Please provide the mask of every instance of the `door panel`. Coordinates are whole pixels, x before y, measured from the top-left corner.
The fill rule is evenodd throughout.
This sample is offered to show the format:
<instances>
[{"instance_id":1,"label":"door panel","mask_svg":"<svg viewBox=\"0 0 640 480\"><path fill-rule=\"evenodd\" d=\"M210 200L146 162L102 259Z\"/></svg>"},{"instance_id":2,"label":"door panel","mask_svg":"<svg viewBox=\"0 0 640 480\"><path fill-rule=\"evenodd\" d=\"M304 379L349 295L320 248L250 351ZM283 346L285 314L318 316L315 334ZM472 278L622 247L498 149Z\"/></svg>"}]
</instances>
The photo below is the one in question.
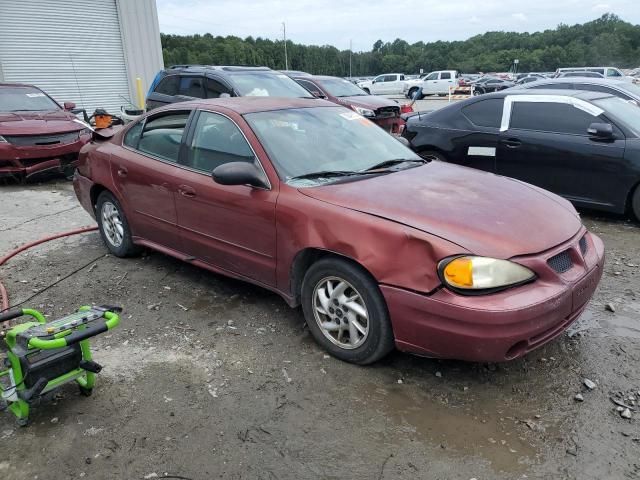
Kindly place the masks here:
<instances>
[{"instance_id":1,"label":"door panel","mask_svg":"<svg viewBox=\"0 0 640 480\"><path fill-rule=\"evenodd\" d=\"M275 285L276 244L275 216L277 191L251 187L245 185L225 186L214 182L211 177L211 171L220 165L230 162L257 162L253 151L238 126L226 116L210 112L200 112L192 132L187 140L186 156L184 160L185 167L176 197L178 224L187 252L205 262L269 285Z\"/></svg>"},{"instance_id":2,"label":"door panel","mask_svg":"<svg viewBox=\"0 0 640 480\"><path fill-rule=\"evenodd\" d=\"M610 143L604 143L591 140L588 136L529 131L509 130L500 134L497 158L497 173L516 178L541 187L563 196L581 205L596 204L603 206L611 206L623 203L627 192L617 188L623 175L625 139L618 139Z\"/></svg>"}]
</instances>

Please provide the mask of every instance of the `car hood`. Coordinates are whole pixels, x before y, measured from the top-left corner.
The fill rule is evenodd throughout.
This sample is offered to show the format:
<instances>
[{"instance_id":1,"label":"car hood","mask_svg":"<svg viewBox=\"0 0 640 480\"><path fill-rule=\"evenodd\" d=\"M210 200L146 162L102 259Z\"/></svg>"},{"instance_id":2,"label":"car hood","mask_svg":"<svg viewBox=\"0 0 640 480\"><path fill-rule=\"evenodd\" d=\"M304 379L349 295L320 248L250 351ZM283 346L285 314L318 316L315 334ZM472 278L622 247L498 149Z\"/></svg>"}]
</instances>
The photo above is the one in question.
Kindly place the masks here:
<instances>
[{"instance_id":1,"label":"car hood","mask_svg":"<svg viewBox=\"0 0 640 480\"><path fill-rule=\"evenodd\" d=\"M565 200L549 192L513 179L454 165L434 161L423 166L357 181L300 189L301 193L312 198L400 223L446 239L477 255L507 259L519 255L536 253L552 248L574 236L582 227L581 221L572 206Z\"/></svg>"},{"instance_id":2,"label":"car hood","mask_svg":"<svg viewBox=\"0 0 640 480\"><path fill-rule=\"evenodd\" d=\"M337 97L337 99L341 104L352 105L375 110L379 108L392 106L399 107L398 103L387 98L371 95L364 95L360 96Z\"/></svg>"},{"instance_id":3,"label":"car hood","mask_svg":"<svg viewBox=\"0 0 640 480\"><path fill-rule=\"evenodd\" d=\"M54 111L50 112L0 112L0 135L41 135L70 132L80 130L84 127L75 121L75 116L67 112L61 111Z\"/></svg>"}]
</instances>

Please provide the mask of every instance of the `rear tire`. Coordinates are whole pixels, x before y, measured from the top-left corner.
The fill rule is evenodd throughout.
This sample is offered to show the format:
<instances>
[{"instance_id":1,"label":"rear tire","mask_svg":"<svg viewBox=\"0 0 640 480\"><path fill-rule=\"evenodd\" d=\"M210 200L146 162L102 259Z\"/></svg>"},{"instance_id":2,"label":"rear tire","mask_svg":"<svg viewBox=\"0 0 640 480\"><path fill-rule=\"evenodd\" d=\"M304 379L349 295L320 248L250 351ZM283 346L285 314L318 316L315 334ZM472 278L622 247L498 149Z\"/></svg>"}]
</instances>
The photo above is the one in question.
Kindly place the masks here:
<instances>
[{"instance_id":1,"label":"rear tire","mask_svg":"<svg viewBox=\"0 0 640 480\"><path fill-rule=\"evenodd\" d=\"M473 91L473 96L478 96L483 94L484 92L484 90L478 87L475 87Z\"/></svg>"},{"instance_id":2,"label":"rear tire","mask_svg":"<svg viewBox=\"0 0 640 480\"><path fill-rule=\"evenodd\" d=\"M394 347L394 338L386 303L377 283L370 274L357 265L339 258L329 257L318 261L311 266L305 275L302 285L302 306L307 324L316 342L335 357L348 362L363 365L372 363L386 356Z\"/></svg>"},{"instance_id":3,"label":"rear tire","mask_svg":"<svg viewBox=\"0 0 640 480\"><path fill-rule=\"evenodd\" d=\"M418 151L418 155L422 158L426 160L435 160L445 162L447 161L446 157L442 154L438 152L431 150L427 150L419 152Z\"/></svg>"},{"instance_id":4,"label":"rear tire","mask_svg":"<svg viewBox=\"0 0 640 480\"><path fill-rule=\"evenodd\" d=\"M636 220L640 222L640 185L638 185L635 189L635 190L632 197L631 204L631 210Z\"/></svg>"},{"instance_id":5,"label":"rear tire","mask_svg":"<svg viewBox=\"0 0 640 480\"><path fill-rule=\"evenodd\" d=\"M134 245L130 228L122 207L116 198L109 191L104 191L99 194L96 205L96 217L99 227L100 234L104 243L112 254L119 257L125 257L137 255L141 250L139 246Z\"/></svg>"}]
</instances>

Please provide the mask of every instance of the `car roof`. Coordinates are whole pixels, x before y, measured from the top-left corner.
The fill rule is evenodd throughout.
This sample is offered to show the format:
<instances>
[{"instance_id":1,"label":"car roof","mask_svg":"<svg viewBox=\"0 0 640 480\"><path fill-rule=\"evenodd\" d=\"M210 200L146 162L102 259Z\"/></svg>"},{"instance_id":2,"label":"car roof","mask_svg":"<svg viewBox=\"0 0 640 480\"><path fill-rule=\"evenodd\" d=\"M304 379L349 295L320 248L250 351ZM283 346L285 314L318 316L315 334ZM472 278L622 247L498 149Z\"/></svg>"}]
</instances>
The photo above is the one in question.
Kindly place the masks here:
<instances>
[{"instance_id":1,"label":"car roof","mask_svg":"<svg viewBox=\"0 0 640 480\"><path fill-rule=\"evenodd\" d=\"M241 115L259 112L280 110L301 108L324 107L337 107L337 104L312 97L304 98L272 97L248 96L242 97L235 97L211 99L200 99L175 103L163 108L163 110L172 110L190 108L196 108L205 109L213 107L221 107L225 109L233 111Z\"/></svg>"},{"instance_id":2,"label":"car roof","mask_svg":"<svg viewBox=\"0 0 640 480\"><path fill-rule=\"evenodd\" d=\"M17 83L1 83L0 81L0 87L29 87L39 89L37 86L29 84Z\"/></svg>"},{"instance_id":3,"label":"car roof","mask_svg":"<svg viewBox=\"0 0 640 480\"><path fill-rule=\"evenodd\" d=\"M212 65L188 65L174 65L165 69L164 72L168 75L180 73L203 73L213 72L224 75L234 73L248 73L271 72L275 74L279 73L267 67L255 66L234 66Z\"/></svg>"},{"instance_id":4,"label":"car roof","mask_svg":"<svg viewBox=\"0 0 640 480\"><path fill-rule=\"evenodd\" d=\"M530 83L531 86L545 84L568 83L566 82L575 83L587 83L596 85L611 86L623 86L629 83L623 80L613 79L600 78L596 77L564 77L562 78L545 79Z\"/></svg>"},{"instance_id":5,"label":"car roof","mask_svg":"<svg viewBox=\"0 0 640 480\"><path fill-rule=\"evenodd\" d=\"M602 92L577 90L542 89L530 90L532 89L514 88L512 89L506 89L499 92L487 94L477 97L473 97L478 99L494 97L495 98L503 98L509 95L535 95L566 96L578 98L587 101L610 97L614 97L614 95Z\"/></svg>"}]
</instances>

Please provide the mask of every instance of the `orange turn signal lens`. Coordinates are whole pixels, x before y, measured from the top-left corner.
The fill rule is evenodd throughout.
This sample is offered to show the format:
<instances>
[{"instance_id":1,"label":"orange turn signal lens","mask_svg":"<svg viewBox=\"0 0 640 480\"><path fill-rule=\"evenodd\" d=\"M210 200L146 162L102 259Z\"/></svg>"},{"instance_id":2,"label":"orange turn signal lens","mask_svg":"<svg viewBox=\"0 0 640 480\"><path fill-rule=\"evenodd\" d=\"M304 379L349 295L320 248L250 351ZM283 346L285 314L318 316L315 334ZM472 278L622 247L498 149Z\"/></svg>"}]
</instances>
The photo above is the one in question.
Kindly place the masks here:
<instances>
[{"instance_id":1,"label":"orange turn signal lens","mask_svg":"<svg viewBox=\"0 0 640 480\"><path fill-rule=\"evenodd\" d=\"M447 282L451 285L465 288L469 288L473 287L473 264L471 259L466 257L462 257L453 260L446 266L443 272Z\"/></svg>"}]
</instances>

